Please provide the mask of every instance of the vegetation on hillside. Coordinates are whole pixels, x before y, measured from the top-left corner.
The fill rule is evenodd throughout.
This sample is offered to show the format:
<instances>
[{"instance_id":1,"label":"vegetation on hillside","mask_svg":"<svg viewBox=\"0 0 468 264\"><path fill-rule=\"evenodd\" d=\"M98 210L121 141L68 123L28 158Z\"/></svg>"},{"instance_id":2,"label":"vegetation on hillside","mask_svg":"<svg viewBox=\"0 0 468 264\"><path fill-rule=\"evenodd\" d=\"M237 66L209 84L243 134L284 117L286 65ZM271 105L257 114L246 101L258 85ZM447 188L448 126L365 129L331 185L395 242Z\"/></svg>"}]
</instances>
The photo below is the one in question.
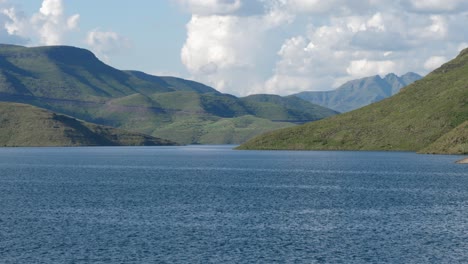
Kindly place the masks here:
<instances>
[{"instance_id":1,"label":"vegetation on hillside","mask_svg":"<svg viewBox=\"0 0 468 264\"><path fill-rule=\"evenodd\" d=\"M468 49L464 49L457 58L445 64L422 79L403 89L393 97L357 110L315 122L296 127L283 129L257 137L242 145L239 149L267 149L326 150L398 150L417 151L428 147L439 139L442 143L447 141L446 137L451 137L450 132L460 135L466 134L466 126L461 125L468 120ZM460 136L462 142L455 145L463 145L467 143ZM459 147L452 145L451 149Z\"/></svg>"},{"instance_id":2,"label":"vegetation on hillside","mask_svg":"<svg viewBox=\"0 0 468 264\"><path fill-rule=\"evenodd\" d=\"M291 121L305 121L304 122L318 120L330 116L338 114L339 113L328 108L320 106L316 104L312 104L295 96L288 96L284 97L276 95L264 94L258 94L241 98L248 110L256 116L272 120Z\"/></svg>"},{"instance_id":3,"label":"vegetation on hillside","mask_svg":"<svg viewBox=\"0 0 468 264\"><path fill-rule=\"evenodd\" d=\"M210 87L196 82L173 77L158 77L135 71L120 71L101 62L89 51L73 47L59 46L29 48L18 46L0 45L0 101L5 101L26 103L95 123L135 131L169 139L182 143L243 143L250 136L312 120L316 120L336 114L336 112L310 103L300 99L289 97L274 101L253 100L253 97L241 98L221 93ZM246 129L238 119L242 117L252 121L248 132L240 132ZM217 124L230 124L220 131ZM215 137L209 137L214 133L226 133ZM233 133L241 133L237 136L232 137ZM226 137L226 142L218 140ZM258 117L253 119L247 116Z\"/></svg>"},{"instance_id":4,"label":"vegetation on hillside","mask_svg":"<svg viewBox=\"0 0 468 264\"><path fill-rule=\"evenodd\" d=\"M71 117L51 112L47 110L24 104L14 103L0 102L0 146L97 146L146 146L169 145L175 145L176 143L138 133L134 133L109 127L83 122Z\"/></svg>"},{"instance_id":5,"label":"vegetation on hillside","mask_svg":"<svg viewBox=\"0 0 468 264\"><path fill-rule=\"evenodd\" d=\"M468 154L468 121L466 121L449 132L445 134L433 143L427 147L419 151L420 153L433 154Z\"/></svg>"}]
</instances>

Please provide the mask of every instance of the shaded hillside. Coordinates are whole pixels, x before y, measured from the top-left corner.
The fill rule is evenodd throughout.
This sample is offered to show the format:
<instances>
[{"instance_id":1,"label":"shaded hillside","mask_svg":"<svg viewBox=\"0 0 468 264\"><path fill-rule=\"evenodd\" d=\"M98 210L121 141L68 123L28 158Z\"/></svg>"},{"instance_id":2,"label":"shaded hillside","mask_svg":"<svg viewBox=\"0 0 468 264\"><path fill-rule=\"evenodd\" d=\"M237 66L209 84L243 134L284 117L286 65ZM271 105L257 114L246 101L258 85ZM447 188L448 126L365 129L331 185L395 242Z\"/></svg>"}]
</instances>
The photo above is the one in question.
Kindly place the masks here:
<instances>
[{"instance_id":1,"label":"shaded hillside","mask_svg":"<svg viewBox=\"0 0 468 264\"><path fill-rule=\"evenodd\" d=\"M444 135L451 137L450 131L463 136L466 132L465 126L457 127L468 120L468 49L464 49L457 58L445 64L422 79L403 89L397 94L378 103L347 113L297 127L280 130L254 138L239 148L244 149L289 149L310 150L314 149L343 150L400 150L417 151L425 148L438 140L447 141ZM454 145L464 144L467 142L459 142Z\"/></svg>"},{"instance_id":2,"label":"shaded hillside","mask_svg":"<svg viewBox=\"0 0 468 264\"><path fill-rule=\"evenodd\" d=\"M347 82L335 90L319 92L313 91L307 92L302 92L294 95L296 96L313 103L336 110L340 112L346 112L380 101L397 93L404 87L423 77L415 73L408 73L400 77L394 74L389 74L382 78L378 75Z\"/></svg>"},{"instance_id":3,"label":"shaded hillside","mask_svg":"<svg viewBox=\"0 0 468 264\"><path fill-rule=\"evenodd\" d=\"M196 82L173 77L159 77L136 71L121 71L111 67L98 60L92 53L86 50L67 46L56 46L29 48L18 46L0 45L0 101L10 101L30 104L91 122L139 132L183 143L223 143L217 139L210 142L211 129L215 129L217 123L228 123L232 130L217 130L216 134L225 131L227 140L234 133L253 135L322 118L336 114L335 112L299 99L290 98L266 102L249 99L241 99L231 95L223 94L208 86ZM254 116L253 123L247 132L240 132L248 128L241 127L237 119L244 116ZM243 143L246 137L240 135L232 137L241 140L234 142L230 139L224 143Z\"/></svg>"},{"instance_id":4,"label":"shaded hillside","mask_svg":"<svg viewBox=\"0 0 468 264\"><path fill-rule=\"evenodd\" d=\"M216 90L201 84L177 78L164 78L133 71L121 71L107 65L96 58L94 54L87 50L68 46L50 46L29 48L9 45L0 45L0 92L12 94L33 95L39 97L95 101L126 96L137 93L149 95L158 92L168 92L182 90L191 90L193 84L193 91L216 92Z\"/></svg>"},{"instance_id":5,"label":"shaded hillside","mask_svg":"<svg viewBox=\"0 0 468 264\"><path fill-rule=\"evenodd\" d=\"M138 133L134 133L118 129L83 122L67 116L54 113L47 110L24 104L0 102L0 146L146 146L169 145L175 145L175 143L170 141L149 136Z\"/></svg>"},{"instance_id":6,"label":"shaded hillside","mask_svg":"<svg viewBox=\"0 0 468 264\"><path fill-rule=\"evenodd\" d=\"M151 88L153 85L157 85L161 87L165 87L169 91L193 91L199 93L215 93L219 94L219 92L213 88L203 84L196 82L179 78L173 77L161 77L147 74L143 72L135 71L124 71L127 73L137 78L141 81L142 80L151 83ZM150 91L151 94L158 91Z\"/></svg>"}]
</instances>

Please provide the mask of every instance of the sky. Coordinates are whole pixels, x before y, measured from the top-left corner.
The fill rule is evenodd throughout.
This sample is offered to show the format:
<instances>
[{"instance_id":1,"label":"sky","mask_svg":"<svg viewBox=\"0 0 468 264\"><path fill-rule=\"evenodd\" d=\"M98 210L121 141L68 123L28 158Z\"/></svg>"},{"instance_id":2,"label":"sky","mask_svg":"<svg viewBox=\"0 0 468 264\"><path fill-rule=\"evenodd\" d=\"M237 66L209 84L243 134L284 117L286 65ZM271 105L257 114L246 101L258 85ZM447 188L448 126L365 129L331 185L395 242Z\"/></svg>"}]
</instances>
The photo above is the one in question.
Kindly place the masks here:
<instances>
[{"instance_id":1,"label":"sky","mask_svg":"<svg viewBox=\"0 0 468 264\"><path fill-rule=\"evenodd\" d=\"M99 58L111 66L124 70L139 70L153 75L175 76L202 82L223 92L240 96L261 93L286 95L303 91L320 91L333 89L347 81L377 74L383 76L389 73L403 74L411 71L424 75L454 57L463 49L468 47L468 0L137 0L0 0L0 43L30 46L55 45L69 45L90 49Z\"/></svg>"}]
</instances>

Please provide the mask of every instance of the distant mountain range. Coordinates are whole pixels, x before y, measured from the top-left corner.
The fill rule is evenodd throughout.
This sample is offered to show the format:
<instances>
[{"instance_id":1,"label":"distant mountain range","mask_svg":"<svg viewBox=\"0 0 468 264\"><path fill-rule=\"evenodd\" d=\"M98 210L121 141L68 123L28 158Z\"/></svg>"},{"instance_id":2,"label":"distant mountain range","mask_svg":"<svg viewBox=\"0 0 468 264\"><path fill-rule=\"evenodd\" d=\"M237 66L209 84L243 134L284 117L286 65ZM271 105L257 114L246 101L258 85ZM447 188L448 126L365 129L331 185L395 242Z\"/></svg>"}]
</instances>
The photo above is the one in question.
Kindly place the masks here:
<instances>
[{"instance_id":1,"label":"distant mountain range","mask_svg":"<svg viewBox=\"0 0 468 264\"><path fill-rule=\"evenodd\" d=\"M240 146L240 149L279 149L302 150L393 150L416 151L427 153L468 154L468 49L464 49L456 58L437 69L422 79L404 88L397 94L385 100L350 112L300 126L278 130L255 138Z\"/></svg>"},{"instance_id":2,"label":"distant mountain range","mask_svg":"<svg viewBox=\"0 0 468 264\"><path fill-rule=\"evenodd\" d=\"M292 96L286 97L267 95L259 95L240 98L219 92L213 88L196 82L173 77L158 77L135 71L121 71L107 65L96 58L94 54L87 50L68 46L54 46L27 48L22 46L0 45L0 101L29 104L85 121L146 134L184 144L234 144L241 143L256 135L273 130L320 119L337 114L336 111L310 103Z\"/></svg>"},{"instance_id":3,"label":"distant mountain range","mask_svg":"<svg viewBox=\"0 0 468 264\"><path fill-rule=\"evenodd\" d=\"M305 91L294 95L308 101L343 113L380 101L397 93L404 87L422 78L420 75L411 72L401 76L398 76L392 73L387 75L383 78L378 75L347 82L335 90L319 92L320 91Z\"/></svg>"}]
</instances>

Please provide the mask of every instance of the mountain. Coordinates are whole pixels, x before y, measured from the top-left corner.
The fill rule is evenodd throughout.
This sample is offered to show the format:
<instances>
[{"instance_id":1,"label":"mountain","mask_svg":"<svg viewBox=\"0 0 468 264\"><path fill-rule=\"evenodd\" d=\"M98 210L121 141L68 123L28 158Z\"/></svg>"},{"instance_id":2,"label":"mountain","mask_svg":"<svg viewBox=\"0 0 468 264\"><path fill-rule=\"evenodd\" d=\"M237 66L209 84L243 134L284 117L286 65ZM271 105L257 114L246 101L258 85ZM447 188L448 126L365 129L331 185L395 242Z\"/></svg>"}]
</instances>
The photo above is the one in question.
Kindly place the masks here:
<instances>
[{"instance_id":1,"label":"mountain","mask_svg":"<svg viewBox=\"0 0 468 264\"><path fill-rule=\"evenodd\" d=\"M468 49L465 49L453 60L445 64L422 79L404 88L397 94L380 102L346 113L315 122L292 128L288 128L266 134L255 138L242 145L239 149L275 149L324 150L395 150L416 151L436 153L467 153L467 131L466 122L468 118Z\"/></svg>"},{"instance_id":2,"label":"mountain","mask_svg":"<svg viewBox=\"0 0 468 264\"><path fill-rule=\"evenodd\" d=\"M150 95L157 92L190 91L198 91L218 93L217 91L201 84L176 78L163 78L134 71L120 71L105 64L96 58L94 54L87 50L68 46L51 46L27 48L22 46L0 45L0 92L18 95L28 95L58 99L98 101L109 98L118 98L138 93L145 95Z\"/></svg>"},{"instance_id":3,"label":"mountain","mask_svg":"<svg viewBox=\"0 0 468 264\"><path fill-rule=\"evenodd\" d=\"M20 46L0 45L0 101L6 101L30 104L90 122L139 132L158 137L165 138L184 144L229 144L237 144L261 133L335 115L335 111L290 97L275 101L259 101L254 97L240 98L219 92L213 88L196 82L173 77L159 77L136 71L121 71L105 64L96 58L94 54L87 50L68 46L53 46L28 48Z\"/></svg>"},{"instance_id":4,"label":"mountain","mask_svg":"<svg viewBox=\"0 0 468 264\"><path fill-rule=\"evenodd\" d=\"M397 93L404 87L422 78L420 75L411 72L399 77L393 73L386 75L383 79L378 75L347 82L335 90L319 92L313 91L307 91L296 94L294 95L310 102L330 108L340 112L346 112L380 101Z\"/></svg>"},{"instance_id":5,"label":"mountain","mask_svg":"<svg viewBox=\"0 0 468 264\"><path fill-rule=\"evenodd\" d=\"M173 142L137 133L133 133L118 129L98 125L80 121L68 116L57 114L50 111L29 105L16 103L0 102L0 146L143 146L176 145Z\"/></svg>"}]
</instances>

